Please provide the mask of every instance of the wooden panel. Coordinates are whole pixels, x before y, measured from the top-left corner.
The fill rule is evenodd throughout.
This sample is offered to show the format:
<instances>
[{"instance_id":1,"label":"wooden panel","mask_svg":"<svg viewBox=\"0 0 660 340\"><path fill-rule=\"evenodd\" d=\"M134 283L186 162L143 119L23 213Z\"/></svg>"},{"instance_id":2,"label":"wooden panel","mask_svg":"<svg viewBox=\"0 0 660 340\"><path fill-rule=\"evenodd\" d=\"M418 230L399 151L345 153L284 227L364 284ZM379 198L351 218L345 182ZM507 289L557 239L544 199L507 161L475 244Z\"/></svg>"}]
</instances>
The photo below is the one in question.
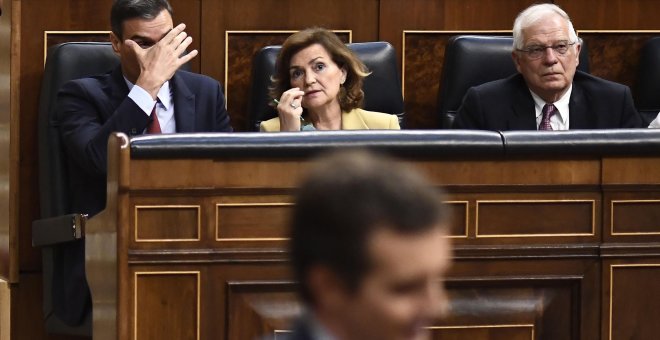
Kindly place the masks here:
<instances>
[{"instance_id":1,"label":"wooden panel","mask_svg":"<svg viewBox=\"0 0 660 340\"><path fill-rule=\"evenodd\" d=\"M539 1L527 0L438 0L434 1L420 0L381 0L379 16L381 24L379 28L379 39L392 43L397 51L402 51L401 36L402 32L406 30L464 31L475 30L511 30L514 19L519 12L528 6Z\"/></svg>"},{"instance_id":2,"label":"wooden panel","mask_svg":"<svg viewBox=\"0 0 660 340\"><path fill-rule=\"evenodd\" d=\"M610 266L609 313L609 331L607 339L654 339L660 332L660 324L650 320L657 320L657 316L660 315L660 285L660 264L619 264Z\"/></svg>"},{"instance_id":3,"label":"wooden panel","mask_svg":"<svg viewBox=\"0 0 660 340\"><path fill-rule=\"evenodd\" d=\"M514 236L526 237L535 236L587 236L595 234L595 222L596 202L579 200L538 200L522 201L513 200L509 201L477 201L477 237L491 237Z\"/></svg>"},{"instance_id":4,"label":"wooden panel","mask_svg":"<svg viewBox=\"0 0 660 340\"><path fill-rule=\"evenodd\" d=\"M603 184L610 185L622 184L647 185L651 185L660 183L660 171L656 171L660 168L660 159L648 157L650 158L611 157L603 158L602 165L603 170L602 178Z\"/></svg>"},{"instance_id":5,"label":"wooden panel","mask_svg":"<svg viewBox=\"0 0 660 340\"><path fill-rule=\"evenodd\" d=\"M181 173L187 173L191 166L190 160L176 160L159 160L147 161L137 160L132 162L131 183L135 183L135 189L166 188L172 188L201 187L212 188L222 182L221 187L258 188L292 188L303 177L308 164L286 160L280 161L274 161L267 165L249 160L201 160L201 166L195 168L196 176L180 176ZM161 171L157 172L162 166L166 166L170 170L166 172ZM287 176L276 176L272 174L287 174Z\"/></svg>"},{"instance_id":6,"label":"wooden panel","mask_svg":"<svg viewBox=\"0 0 660 340\"><path fill-rule=\"evenodd\" d=\"M534 325L488 325L480 326L475 326L438 327L431 328L431 339L438 340L463 340L478 339L501 340L534 340Z\"/></svg>"},{"instance_id":7,"label":"wooden panel","mask_svg":"<svg viewBox=\"0 0 660 340\"><path fill-rule=\"evenodd\" d=\"M15 283L18 279L18 228L16 218L13 212L15 202L10 199L16 196L18 168L16 162L11 161L17 158L17 135L12 132L10 99L11 95L11 79L10 75L12 54L11 47L11 2L6 3L4 9L6 14L0 17L0 278Z\"/></svg>"},{"instance_id":8,"label":"wooden panel","mask_svg":"<svg viewBox=\"0 0 660 340\"><path fill-rule=\"evenodd\" d=\"M234 240L285 240L288 236L288 224L289 218L293 204L289 203L235 203L231 204L218 204L216 207L216 239L221 241Z\"/></svg>"},{"instance_id":9,"label":"wooden panel","mask_svg":"<svg viewBox=\"0 0 660 340\"><path fill-rule=\"evenodd\" d=\"M140 242L196 241L200 239L201 219L200 206L177 206L162 205L158 206L135 206L135 241Z\"/></svg>"},{"instance_id":10,"label":"wooden panel","mask_svg":"<svg viewBox=\"0 0 660 340\"><path fill-rule=\"evenodd\" d=\"M226 42L225 73L224 81L226 96L232 100L227 102L228 112L229 110L232 125L236 131L253 131L248 125L248 102L250 99L250 87L252 63L253 57L261 48L271 45L281 45L288 36L295 31L228 31L225 38ZM344 42L351 42L351 31L335 31Z\"/></svg>"},{"instance_id":11,"label":"wooden panel","mask_svg":"<svg viewBox=\"0 0 660 340\"><path fill-rule=\"evenodd\" d=\"M294 0L285 1L275 0L256 0L224 1L204 1L202 5L201 20L204 24L202 28L202 46L203 52L201 72L217 79L223 79L225 71L224 59L226 42L224 40L226 31L246 31L299 30L307 27L320 26L335 30L353 30L353 41L374 41L378 39L378 0L361 0L357 6L353 0L320 0L316 1ZM229 96L228 101L237 103L245 100ZM243 70L229 69L228 72L244 72ZM236 129L242 128L241 121L237 121ZM239 111L231 116L246 114ZM244 98L248 93L240 93Z\"/></svg>"},{"instance_id":12,"label":"wooden panel","mask_svg":"<svg viewBox=\"0 0 660 340\"><path fill-rule=\"evenodd\" d=\"M203 55L201 47L201 42L203 38L202 31L202 26L203 24L201 20L202 12L202 0L169 0L170 3L173 9L173 23L175 26L180 23L186 23L186 31L193 39L192 43L188 48L189 51L196 49L201 53L197 57L190 61L190 65L193 72L200 72ZM222 81L219 77L217 80Z\"/></svg>"},{"instance_id":13,"label":"wooden panel","mask_svg":"<svg viewBox=\"0 0 660 340\"><path fill-rule=\"evenodd\" d=\"M299 302L296 290L296 285L290 282L263 282L229 282L227 295L229 313L228 332L228 339L259 339L266 335L278 336L290 330L294 320L302 314L304 306ZM240 325L251 325L246 327Z\"/></svg>"},{"instance_id":14,"label":"wooden panel","mask_svg":"<svg viewBox=\"0 0 660 340\"><path fill-rule=\"evenodd\" d=\"M431 328L434 339L539 339L568 339L579 331L579 325L571 323L571 319L577 316L580 310L574 307L578 305L580 281L574 278L554 279L530 278L525 279L503 278L494 280L482 279L477 281L449 280L448 289L450 297L451 311L447 318ZM294 285L282 282L265 282L233 282L229 284L228 297L230 314L229 325L229 339L250 339L269 334L275 336L290 329L292 320L301 314L302 307L297 300ZM538 337L534 336L536 322L553 327L542 327L537 333Z\"/></svg>"},{"instance_id":15,"label":"wooden panel","mask_svg":"<svg viewBox=\"0 0 660 340\"><path fill-rule=\"evenodd\" d=\"M611 201L611 229L612 235L660 235L660 199L658 200L633 200Z\"/></svg>"},{"instance_id":16,"label":"wooden panel","mask_svg":"<svg viewBox=\"0 0 660 340\"><path fill-rule=\"evenodd\" d=\"M450 220L448 224L449 233L450 237L455 238L464 238L468 236L468 228L469 214L468 210L469 206L469 201L449 201L444 203L448 210L450 216Z\"/></svg>"},{"instance_id":17,"label":"wooden panel","mask_svg":"<svg viewBox=\"0 0 660 340\"><path fill-rule=\"evenodd\" d=\"M402 58L403 62L402 77L406 111L406 128L439 128L440 124L438 112L438 97L440 89L440 82L444 61L445 50L448 41L452 36L464 34L495 35L511 35L510 30L506 31L403 31Z\"/></svg>"},{"instance_id":18,"label":"wooden panel","mask_svg":"<svg viewBox=\"0 0 660 340\"><path fill-rule=\"evenodd\" d=\"M135 279L134 312L135 317L134 326L134 340L151 339L186 339L195 340L199 339L200 323L199 324L200 302L199 272L135 272Z\"/></svg>"},{"instance_id":19,"label":"wooden panel","mask_svg":"<svg viewBox=\"0 0 660 340\"><path fill-rule=\"evenodd\" d=\"M606 1L592 0L555 0L554 3L560 6L568 13L572 20L576 29L614 29L619 30L642 29L658 29L656 15L660 10L660 2L655 1L637 0L633 1L627 0L610 0Z\"/></svg>"},{"instance_id":20,"label":"wooden panel","mask_svg":"<svg viewBox=\"0 0 660 340\"><path fill-rule=\"evenodd\" d=\"M627 31L593 31L581 30L577 33L585 41L589 55L590 74L606 79L624 84L634 89L638 71L637 67L640 56L640 51L644 43L650 38L659 35L660 31L653 32Z\"/></svg>"},{"instance_id":21,"label":"wooden panel","mask_svg":"<svg viewBox=\"0 0 660 340\"><path fill-rule=\"evenodd\" d=\"M572 339L573 334L579 333L579 325L572 323L572 319L578 317L580 310L575 306L579 305L581 280L575 277L551 278L535 277L527 275L523 278L502 276L496 279L483 273L478 280L447 279L447 288L450 299L450 311L446 318L437 322L438 334L444 339L445 333L451 339L469 339L474 332L489 332L495 335L494 339L505 339L503 334L514 334L517 338L524 334L529 335L524 339ZM473 329L485 326L490 326L490 331ZM536 325L552 325L552 327L540 327L535 331ZM530 338L530 328L537 336ZM501 333L499 327L509 330ZM481 304L477 301L489 301ZM523 327L511 327L517 325Z\"/></svg>"}]
</instances>

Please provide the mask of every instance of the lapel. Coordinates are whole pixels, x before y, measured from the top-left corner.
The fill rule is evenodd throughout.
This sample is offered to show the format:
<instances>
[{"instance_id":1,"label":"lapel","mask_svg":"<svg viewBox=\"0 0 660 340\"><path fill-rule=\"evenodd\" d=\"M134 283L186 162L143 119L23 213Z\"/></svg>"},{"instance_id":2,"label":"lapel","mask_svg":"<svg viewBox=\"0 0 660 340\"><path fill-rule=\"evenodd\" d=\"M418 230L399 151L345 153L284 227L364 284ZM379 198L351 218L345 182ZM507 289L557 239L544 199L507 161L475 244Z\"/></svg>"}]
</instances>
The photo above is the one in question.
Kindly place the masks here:
<instances>
[{"instance_id":1,"label":"lapel","mask_svg":"<svg viewBox=\"0 0 660 340\"><path fill-rule=\"evenodd\" d=\"M105 111L107 116L104 118L108 119L127 97L129 90L121 70L121 66L117 66L110 74L111 81L107 82L103 91L107 94L110 99L108 103Z\"/></svg>"},{"instance_id":2,"label":"lapel","mask_svg":"<svg viewBox=\"0 0 660 340\"><path fill-rule=\"evenodd\" d=\"M583 90L578 83L574 81L571 96L569 102L569 129L585 129L591 126L595 126L595 122L589 122L588 111L587 99L585 94Z\"/></svg>"},{"instance_id":3,"label":"lapel","mask_svg":"<svg viewBox=\"0 0 660 340\"><path fill-rule=\"evenodd\" d=\"M516 74L516 78L518 90L515 91L514 98L512 98L512 105L511 109L513 114L509 119L507 129L510 130L536 130L535 104L527 86L521 74Z\"/></svg>"},{"instance_id":4,"label":"lapel","mask_svg":"<svg viewBox=\"0 0 660 340\"><path fill-rule=\"evenodd\" d=\"M195 96L189 89L177 71L170 80L170 84L172 93L172 98L174 101L174 113L176 125L176 132L195 132Z\"/></svg>"},{"instance_id":5,"label":"lapel","mask_svg":"<svg viewBox=\"0 0 660 340\"><path fill-rule=\"evenodd\" d=\"M359 109L354 109L349 112L342 112L342 130L368 130L369 128L363 118L361 114Z\"/></svg>"}]
</instances>

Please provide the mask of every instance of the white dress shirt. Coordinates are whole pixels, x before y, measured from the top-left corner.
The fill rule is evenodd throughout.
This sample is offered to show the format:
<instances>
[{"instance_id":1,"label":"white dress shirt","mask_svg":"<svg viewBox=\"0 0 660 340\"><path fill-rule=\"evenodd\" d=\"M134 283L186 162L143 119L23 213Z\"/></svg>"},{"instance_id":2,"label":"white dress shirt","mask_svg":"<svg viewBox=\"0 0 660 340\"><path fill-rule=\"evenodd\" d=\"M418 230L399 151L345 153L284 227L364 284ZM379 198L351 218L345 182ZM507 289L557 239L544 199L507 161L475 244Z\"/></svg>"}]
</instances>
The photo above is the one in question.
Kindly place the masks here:
<instances>
[{"instance_id":1,"label":"white dress shirt","mask_svg":"<svg viewBox=\"0 0 660 340\"><path fill-rule=\"evenodd\" d=\"M660 128L660 111L659 113L656 117L650 124L648 127L649 128Z\"/></svg>"},{"instance_id":2,"label":"white dress shirt","mask_svg":"<svg viewBox=\"0 0 660 340\"><path fill-rule=\"evenodd\" d=\"M144 111L147 116L150 116L154 105L156 105L156 112L162 133L176 133L176 125L174 115L174 110L172 97L170 88L169 81L165 82L159 90L157 97L158 100L154 100L148 92L139 86L132 84L129 80L124 77L127 85L130 90L128 96L130 98Z\"/></svg>"}]
</instances>

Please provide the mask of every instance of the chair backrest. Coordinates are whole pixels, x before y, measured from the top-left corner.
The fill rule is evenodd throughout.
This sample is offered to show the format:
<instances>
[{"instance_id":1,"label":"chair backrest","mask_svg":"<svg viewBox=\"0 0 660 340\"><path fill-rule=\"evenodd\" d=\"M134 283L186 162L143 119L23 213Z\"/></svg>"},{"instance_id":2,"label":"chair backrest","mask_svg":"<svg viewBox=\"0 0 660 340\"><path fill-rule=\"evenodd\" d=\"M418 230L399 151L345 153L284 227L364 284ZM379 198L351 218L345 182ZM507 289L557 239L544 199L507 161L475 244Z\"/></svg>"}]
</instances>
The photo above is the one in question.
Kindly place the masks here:
<instances>
[{"instance_id":1,"label":"chair backrest","mask_svg":"<svg viewBox=\"0 0 660 340\"><path fill-rule=\"evenodd\" d=\"M70 42L49 47L46 61L39 100L38 132L39 144L39 182L41 218L51 217L71 213L70 206L71 199L68 182L66 161L58 130L58 123L55 116L55 105L58 91L66 81L107 72L119 64L119 58L113 51L110 43L98 42Z\"/></svg>"},{"instance_id":2,"label":"chair backrest","mask_svg":"<svg viewBox=\"0 0 660 340\"><path fill-rule=\"evenodd\" d=\"M634 94L635 106L647 123L654 119L660 110L660 37L655 37L648 40L641 49L636 82L634 86Z\"/></svg>"},{"instance_id":3,"label":"chair backrest","mask_svg":"<svg viewBox=\"0 0 660 340\"><path fill-rule=\"evenodd\" d=\"M39 183L41 218L54 217L72 213L67 163L59 133L58 124L55 114L57 94L64 83L70 80L107 72L119 64L119 58L113 51L110 43L85 42L70 42L49 47L45 66L39 100L38 132L39 154ZM43 247L42 251L43 263L43 309L45 320L45 326L48 332L54 333L91 336L91 314L86 316L84 322L77 326L70 326L64 323L53 311L53 302L52 289L54 269L59 258L59 250L54 247Z\"/></svg>"},{"instance_id":4,"label":"chair backrest","mask_svg":"<svg viewBox=\"0 0 660 340\"><path fill-rule=\"evenodd\" d=\"M367 42L363 43L351 43L347 45L365 64L372 73L364 79L363 90L365 94L364 103L364 109L392 114L396 114L401 122L404 115L404 109L401 85L396 62L396 54L394 49L388 42ZM271 83L270 78L275 72L275 61L282 46L267 46L260 50L253 59L250 100L248 104L249 124L248 130L258 130L260 122L277 116L277 112L269 106L268 89Z\"/></svg>"},{"instance_id":5,"label":"chair backrest","mask_svg":"<svg viewBox=\"0 0 660 340\"><path fill-rule=\"evenodd\" d=\"M438 97L438 108L441 127L449 128L467 90L471 87L495 80L505 78L517 72L511 56L513 43L513 38L509 36L494 36L461 35L450 38L446 47ZM583 42L578 69L585 72L589 69L586 45Z\"/></svg>"}]
</instances>

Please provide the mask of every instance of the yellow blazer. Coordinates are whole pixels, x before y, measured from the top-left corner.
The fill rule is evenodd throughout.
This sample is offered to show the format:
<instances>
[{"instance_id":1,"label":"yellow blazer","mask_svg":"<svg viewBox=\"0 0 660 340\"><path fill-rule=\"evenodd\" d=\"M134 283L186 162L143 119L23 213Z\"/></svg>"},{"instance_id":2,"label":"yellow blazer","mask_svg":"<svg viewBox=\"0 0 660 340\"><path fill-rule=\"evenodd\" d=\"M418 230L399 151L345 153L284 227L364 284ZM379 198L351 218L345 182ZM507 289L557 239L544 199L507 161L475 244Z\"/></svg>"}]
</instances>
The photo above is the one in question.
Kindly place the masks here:
<instances>
[{"instance_id":1,"label":"yellow blazer","mask_svg":"<svg viewBox=\"0 0 660 340\"><path fill-rule=\"evenodd\" d=\"M348 112L342 112L342 130L358 130L381 129L400 129L397 116L380 112L368 111L358 108ZM261 122L260 127L260 131L265 132L280 132L280 125L279 116L271 119Z\"/></svg>"}]
</instances>

